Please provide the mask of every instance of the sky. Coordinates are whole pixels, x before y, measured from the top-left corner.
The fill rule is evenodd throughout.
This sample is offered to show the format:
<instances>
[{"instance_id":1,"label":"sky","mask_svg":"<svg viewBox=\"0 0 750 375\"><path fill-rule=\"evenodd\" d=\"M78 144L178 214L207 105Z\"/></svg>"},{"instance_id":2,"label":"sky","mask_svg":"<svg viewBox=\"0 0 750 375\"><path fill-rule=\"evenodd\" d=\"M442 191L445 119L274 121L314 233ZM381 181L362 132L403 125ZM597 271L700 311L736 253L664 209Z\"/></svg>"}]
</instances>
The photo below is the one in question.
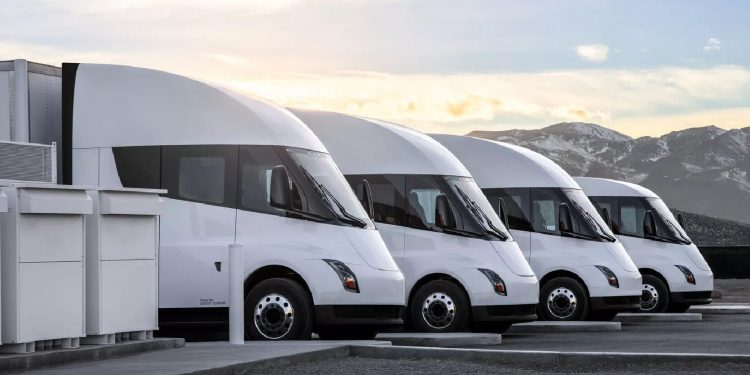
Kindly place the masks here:
<instances>
[{"instance_id":1,"label":"sky","mask_svg":"<svg viewBox=\"0 0 750 375\"><path fill-rule=\"evenodd\" d=\"M494 0L3 0L0 10L0 60L20 58L55 65L65 62L111 63L154 68L217 83L245 93L265 97L286 106L324 109L390 120L425 131L464 134L472 130L497 130L538 128L559 122L578 121L597 123L634 137L657 136L688 127L715 125L726 129L750 126L750 6L746 1L640 0L619 1L591 0L510 1Z\"/></svg>"}]
</instances>

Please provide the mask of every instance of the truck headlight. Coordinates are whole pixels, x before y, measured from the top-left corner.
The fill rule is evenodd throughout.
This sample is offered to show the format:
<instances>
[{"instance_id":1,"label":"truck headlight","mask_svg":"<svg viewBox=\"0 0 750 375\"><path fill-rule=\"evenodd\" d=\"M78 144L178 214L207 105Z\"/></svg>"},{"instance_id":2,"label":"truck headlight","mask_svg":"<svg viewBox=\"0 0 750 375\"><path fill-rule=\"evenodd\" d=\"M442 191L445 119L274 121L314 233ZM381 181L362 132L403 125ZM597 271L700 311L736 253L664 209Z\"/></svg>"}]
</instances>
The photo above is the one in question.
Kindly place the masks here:
<instances>
[{"instance_id":1,"label":"truck headlight","mask_svg":"<svg viewBox=\"0 0 750 375\"><path fill-rule=\"evenodd\" d=\"M694 275L687 267L680 265L675 265L683 274L685 276L686 280L689 284L695 285L696 281Z\"/></svg>"},{"instance_id":2,"label":"truck headlight","mask_svg":"<svg viewBox=\"0 0 750 375\"><path fill-rule=\"evenodd\" d=\"M504 282L497 273L491 270L487 269L479 268L478 270L486 276L492 285L494 290L498 295L507 296L507 291L506 286Z\"/></svg>"},{"instance_id":3,"label":"truck headlight","mask_svg":"<svg viewBox=\"0 0 750 375\"><path fill-rule=\"evenodd\" d=\"M619 282L617 277L613 271L607 267L605 266L596 265L595 267L601 271L605 276L607 279L609 285L616 288L619 288Z\"/></svg>"},{"instance_id":4,"label":"truck headlight","mask_svg":"<svg viewBox=\"0 0 750 375\"><path fill-rule=\"evenodd\" d=\"M328 259L322 259L330 266L331 266L341 280L343 288L348 291L355 293L359 293L358 283L356 276L351 269L342 262L336 260Z\"/></svg>"}]
</instances>

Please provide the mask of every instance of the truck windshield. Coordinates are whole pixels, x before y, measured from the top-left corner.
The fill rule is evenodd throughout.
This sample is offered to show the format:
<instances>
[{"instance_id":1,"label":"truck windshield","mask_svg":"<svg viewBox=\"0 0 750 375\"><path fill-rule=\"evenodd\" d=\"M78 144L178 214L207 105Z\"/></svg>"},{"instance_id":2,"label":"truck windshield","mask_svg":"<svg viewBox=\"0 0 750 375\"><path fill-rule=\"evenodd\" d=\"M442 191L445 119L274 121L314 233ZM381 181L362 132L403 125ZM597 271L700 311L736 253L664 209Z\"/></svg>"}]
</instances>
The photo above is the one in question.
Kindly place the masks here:
<instances>
[{"instance_id":1,"label":"truck windshield","mask_svg":"<svg viewBox=\"0 0 750 375\"><path fill-rule=\"evenodd\" d=\"M459 202L461 202L476 220L484 229L486 233L501 240L506 240L510 238L510 234L500 220L483 193L472 178L468 177L446 176L444 178L446 182L459 197Z\"/></svg>"},{"instance_id":2,"label":"truck windshield","mask_svg":"<svg viewBox=\"0 0 750 375\"><path fill-rule=\"evenodd\" d=\"M323 200L330 211L342 222L355 226L366 228L375 228L373 224L344 177L329 154L302 149L286 148L287 152L302 173L306 177Z\"/></svg>"},{"instance_id":3,"label":"truck windshield","mask_svg":"<svg viewBox=\"0 0 750 375\"><path fill-rule=\"evenodd\" d=\"M691 243L690 239L667 206L660 198L647 198L646 200L648 205L650 205L658 221L660 221L662 225L657 225L657 234L658 236L662 231L661 236L666 238L666 239L687 244Z\"/></svg>"},{"instance_id":4,"label":"truck windshield","mask_svg":"<svg viewBox=\"0 0 750 375\"><path fill-rule=\"evenodd\" d=\"M607 224L599 214L594 206L586 195L581 190L575 189L563 189L573 208L577 210L584 222L586 222L592 231L600 238L613 242L616 240L615 236L612 232Z\"/></svg>"}]
</instances>

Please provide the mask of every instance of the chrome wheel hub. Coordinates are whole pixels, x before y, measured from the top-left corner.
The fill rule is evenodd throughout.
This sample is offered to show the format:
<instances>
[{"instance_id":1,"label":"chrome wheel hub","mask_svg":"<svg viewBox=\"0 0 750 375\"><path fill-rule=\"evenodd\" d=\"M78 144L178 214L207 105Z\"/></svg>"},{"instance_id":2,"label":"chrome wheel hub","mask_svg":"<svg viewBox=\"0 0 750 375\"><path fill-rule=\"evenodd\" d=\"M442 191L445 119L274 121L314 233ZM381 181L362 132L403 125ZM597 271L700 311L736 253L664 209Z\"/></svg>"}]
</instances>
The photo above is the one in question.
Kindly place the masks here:
<instances>
[{"instance_id":1,"label":"chrome wheel hub","mask_svg":"<svg viewBox=\"0 0 750 375\"><path fill-rule=\"evenodd\" d=\"M547 303L548 311L555 317L559 319L566 319L572 316L577 311L577 296L569 289L562 287L554 289L548 296Z\"/></svg>"},{"instance_id":2,"label":"chrome wheel hub","mask_svg":"<svg viewBox=\"0 0 750 375\"><path fill-rule=\"evenodd\" d=\"M263 297L257 301L254 311L254 323L259 332L267 339L282 339L291 329L294 322L294 309L290 301L282 295L273 293Z\"/></svg>"},{"instance_id":3,"label":"chrome wheel hub","mask_svg":"<svg viewBox=\"0 0 750 375\"><path fill-rule=\"evenodd\" d=\"M456 307L454 302L451 297L444 293L440 292L436 292L427 297L423 302L422 311L422 315L425 322L431 327L437 329L442 329L447 327L455 320L455 311Z\"/></svg>"},{"instance_id":4,"label":"chrome wheel hub","mask_svg":"<svg viewBox=\"0 0 750 375\"><path fill-rule=\"evenodd\" d=\"M658 305L659 301L659 294L656 288L649 284L643 284L641 299L641 311L650 311L654 309Z\"/></svg>"}]
</instances>

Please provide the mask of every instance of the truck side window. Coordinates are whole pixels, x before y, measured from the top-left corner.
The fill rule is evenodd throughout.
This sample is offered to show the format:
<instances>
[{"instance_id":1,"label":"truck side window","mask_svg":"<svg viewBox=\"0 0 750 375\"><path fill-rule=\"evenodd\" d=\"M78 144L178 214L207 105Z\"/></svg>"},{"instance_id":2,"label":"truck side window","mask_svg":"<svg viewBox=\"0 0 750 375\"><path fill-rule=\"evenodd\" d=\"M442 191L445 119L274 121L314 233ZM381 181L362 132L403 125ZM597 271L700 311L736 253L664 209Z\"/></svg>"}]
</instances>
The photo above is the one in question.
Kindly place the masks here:
<instances>
[{"instance_id":1,"label":"truck side window","mask_svg":"<svg viewBox=\"0 0 750 375\"><path fill-rule=\"evenodd\" d=\"M619 217L619 232L625 235L635 236L640 237L644 237L643 226L643 222L646 210L646 208L640 198L634 197L623 197L619 199L620 210Z\"/></svg>"},{"instance_id":2,"label":"truck side window","mask_svg":"<svg viewBox=\"0 0 750 375\"><path fill-rule=\"evenodd\" d=\"M406 226L417 229L436 231L443 231L436 226L435 216L437 195L446 195L449 193L439 184L436 176L426 175L410 175L406 177L406 195L407 205ZM452 202L451 205L453 209L457 228L462 230L464 227L462 214Z\"/></svg>"},{"instance_id":3,"label":"truck side window","mask_svg":"<svg viewBox=\"0 0 750 375\"><path fill-rule=\"evenodd\" d=\"M488 200L493 207L496 213L499 213L499 200L503 199L507 211L508 221L507 225L509 229L525 231L534 231L530 221L529 208L529 189L523 188L510 188L506 189L500 188L494 188L490 189L482 189Z\"/></svg>"},{"instance_id":4,"label":"truck side window","mask_svg":"<svg viewBox=\"0 0 750 375\"><path fill-rule=\"evenodd\" d=\"M178 146L162 146L162 188L169 190L167 196L171 198L227 207L236 208L236 192L237 146L219 145L182 145Z\"/></svg>"},{"instance_id":5,"label":"truck side window","mask_svg":"<svg viewBox=\"0 0 750 375\"><path fill-rule=\"evenodd\" d=\"M118 174L123 187L155 189L161 188L160 174L161 172L161 146L129 146L125 147L113 147L112 149Z\"/></svg>"},{"instance_id":6,"label":"truck side window","mask_svg":"<svg viewBox=\"0 0 750 375\"><path fill-rule=\"evenodd\" d=\"M270 192L271 174L273 168L284 163L273 146L242 146L240 150L239 203L241 209L284 216L286 212L270 205ZM292 202L292 207L301 210L307 210L307 199L296 182L291 179L293 174L289 173Z\"/></svg>"},{"instance_id":7,"label":"truck side window","mask_svg":"<svg viewBox=\"0 0 750 375\"><path fill-rule=\"evenodd\" d=\"M405 179L404 175L346 175L347 180L357 194L361 199L362 180L367 180L371 188L373 201L374 215L374 221L380 223L404 226L406 214L405 215L406 200L404 195Z\"/></svg>"},{"instance_id":8,"label":"truck side window","mask_svg":"<svg viewBox=\"0 0 750 375\"><path fill-rule=\"evenodd\" d=\"M612 229L615 234L619 234L620 231L619 226L619 215L618 198L614 197L591 197L590 199L600 214L604 219L603 210L605 207L609 213Z\"/></svg>"},{"instance_id":9,"label":"truck side window","mask_svg":"<svg viewBox=\"0 0 750 375\"><path fill-rule=\"evenodd\" d=\"M559 189L545 188L530 188L531 212L531 216L533 229L537 232L557 235L561 234L558 227L559 221L559 208L561 203L568 202ZM577 217L575 208L571 206L573 232L580 233L580 224Z\"/></svg>"}]
</instances>

